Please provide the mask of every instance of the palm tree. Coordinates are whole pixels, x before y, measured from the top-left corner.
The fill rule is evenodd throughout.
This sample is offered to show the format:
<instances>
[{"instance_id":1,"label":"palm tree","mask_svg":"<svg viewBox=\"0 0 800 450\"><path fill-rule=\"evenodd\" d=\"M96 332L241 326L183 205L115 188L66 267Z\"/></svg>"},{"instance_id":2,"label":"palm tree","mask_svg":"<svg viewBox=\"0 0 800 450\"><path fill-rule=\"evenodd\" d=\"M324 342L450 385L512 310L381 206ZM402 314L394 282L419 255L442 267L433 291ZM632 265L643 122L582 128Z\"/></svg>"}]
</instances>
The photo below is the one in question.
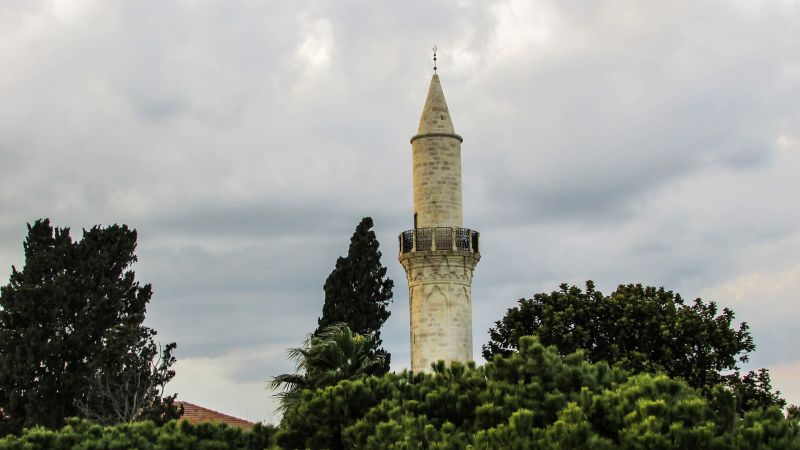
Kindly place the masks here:
<instances>
[{"instance_id":1,"label":"palm tree","mask_svg":"<svg viewBox=\"0 0 800 450\"><path fill-rule=\"evenodd\" d=\"M354 380L362 377L381 373L384 368L385 355L374 352L374 338L371 334L363 335L352 332L345 323L336 323L321 330L315 335L309 335L301 347L289 349L290 359L296 360L296 374L280 374L271 380L271 389L282 391L275 395L281 400L280 410L285 411L298 402L302 391L306 389L317 389L333 385L343 380Z\"/></svg>"}]
</instances>

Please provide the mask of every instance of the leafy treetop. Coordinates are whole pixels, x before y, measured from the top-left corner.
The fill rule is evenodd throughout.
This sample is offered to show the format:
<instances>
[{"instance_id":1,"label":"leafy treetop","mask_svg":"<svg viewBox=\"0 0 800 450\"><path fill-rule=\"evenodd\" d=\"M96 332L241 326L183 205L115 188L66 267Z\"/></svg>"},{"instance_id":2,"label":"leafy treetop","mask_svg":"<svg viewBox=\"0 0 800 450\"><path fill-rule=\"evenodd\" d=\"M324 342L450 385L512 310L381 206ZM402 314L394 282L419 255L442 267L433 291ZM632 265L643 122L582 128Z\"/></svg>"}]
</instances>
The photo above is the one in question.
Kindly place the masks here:
<instances>
[{"instance_id":1,"label":"leafy treetop","mask_svg":"<svg viewBox=\"0 0 800 450\"><path fill-rule=\"evenodd\" d=\"M738 409L742 411L773 405L783 406L785 402L771 390L769 375L765 369L742 376L739 372L739 364L748 361L748 353L756 349L746 323L741 323L737 329L733 324L734 312L725 307L720 313L715 302L704 303L700 298L687 305L680 295L662 288L646 287L639 284L621 285L607 297L596 290L592 281L587 281L585 290L562 283L558 291L536 294L532 299L520 299L517 306L509 309L504 317L489 330L490 340L483 348L483 356L489 361L497 355L509 355L517 351L517 343L522 336L534 335L545 345L554 345L563 356L582 349L591 362L605 361L634 372L662 372L685 381L709 397L715 385L720 383L740 392Z\"/></svg>"}]
</instances>

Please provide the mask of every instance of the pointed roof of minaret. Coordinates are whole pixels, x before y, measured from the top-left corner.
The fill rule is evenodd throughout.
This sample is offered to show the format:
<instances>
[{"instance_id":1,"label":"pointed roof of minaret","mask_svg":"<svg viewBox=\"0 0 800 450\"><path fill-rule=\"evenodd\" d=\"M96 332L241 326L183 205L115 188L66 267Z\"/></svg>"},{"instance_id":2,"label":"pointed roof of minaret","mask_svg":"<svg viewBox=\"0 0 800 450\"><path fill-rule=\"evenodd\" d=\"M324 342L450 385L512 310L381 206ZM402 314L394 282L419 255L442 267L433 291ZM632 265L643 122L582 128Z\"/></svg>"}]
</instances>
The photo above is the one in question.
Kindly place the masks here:
<instances>
[{"instance_id":1,"label":"pointed roof of minaret","mask_svg":"<svg viewBox=\"0 0 800 450\"><path fill-rule=\"evenodd\" d=\"M434 133L453 134L455 133L438 74L434 74L432 78L419 124L418 135Z\"/></svg>"}]
</instances>

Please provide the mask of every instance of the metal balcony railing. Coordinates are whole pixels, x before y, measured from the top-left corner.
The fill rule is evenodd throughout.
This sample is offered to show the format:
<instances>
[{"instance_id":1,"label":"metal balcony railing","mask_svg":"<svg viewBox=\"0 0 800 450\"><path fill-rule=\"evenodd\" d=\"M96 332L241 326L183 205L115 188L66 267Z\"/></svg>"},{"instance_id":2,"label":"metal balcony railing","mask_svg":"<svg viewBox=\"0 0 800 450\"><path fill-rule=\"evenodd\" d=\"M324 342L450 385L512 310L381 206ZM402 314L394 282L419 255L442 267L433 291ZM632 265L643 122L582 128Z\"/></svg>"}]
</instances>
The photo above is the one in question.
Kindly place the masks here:
<instances>
[{"instance_id":1,"label":"metal balcony railing","mask_svg":"<svg viewBox=\"0 0 800 450\"><path fill-rule=\"evenodd\" d=\"M479 253L479 232L465 228L451 227L431 227L427 228L418 228L402 232L399 236L400 255L416 251L443 250L450 250L465 251L475 253Z\"/></svg>"}]
</instances>

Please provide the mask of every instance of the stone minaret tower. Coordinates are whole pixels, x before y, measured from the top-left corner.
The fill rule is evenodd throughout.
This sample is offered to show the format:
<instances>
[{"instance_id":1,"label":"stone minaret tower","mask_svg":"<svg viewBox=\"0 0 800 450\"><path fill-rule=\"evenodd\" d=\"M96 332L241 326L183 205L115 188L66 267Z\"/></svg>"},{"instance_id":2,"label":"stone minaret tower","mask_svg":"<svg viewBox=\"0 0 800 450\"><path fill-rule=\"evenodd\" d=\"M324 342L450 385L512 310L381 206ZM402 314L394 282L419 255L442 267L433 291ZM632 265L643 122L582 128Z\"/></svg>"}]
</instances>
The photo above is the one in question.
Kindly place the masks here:
<instances>
[{"instance_id":1,"label":"stone minaret tower","mask_svg":"<svg viewBox=\"0 0 800 450\"><path fill-rule=\"evenodd\" d=\"M455 133L438 75L434 74L428 91L417 134L412 138L414 229L401 233L399 260L406 272L409 287L411 355L411 370L415 372L429 370L432 363L438 360L472 362L472 312L471 283L474 269L480 258L477 232L464 228L462 222L461 157L462 137Z\"/></svg>"}]
</instances>

